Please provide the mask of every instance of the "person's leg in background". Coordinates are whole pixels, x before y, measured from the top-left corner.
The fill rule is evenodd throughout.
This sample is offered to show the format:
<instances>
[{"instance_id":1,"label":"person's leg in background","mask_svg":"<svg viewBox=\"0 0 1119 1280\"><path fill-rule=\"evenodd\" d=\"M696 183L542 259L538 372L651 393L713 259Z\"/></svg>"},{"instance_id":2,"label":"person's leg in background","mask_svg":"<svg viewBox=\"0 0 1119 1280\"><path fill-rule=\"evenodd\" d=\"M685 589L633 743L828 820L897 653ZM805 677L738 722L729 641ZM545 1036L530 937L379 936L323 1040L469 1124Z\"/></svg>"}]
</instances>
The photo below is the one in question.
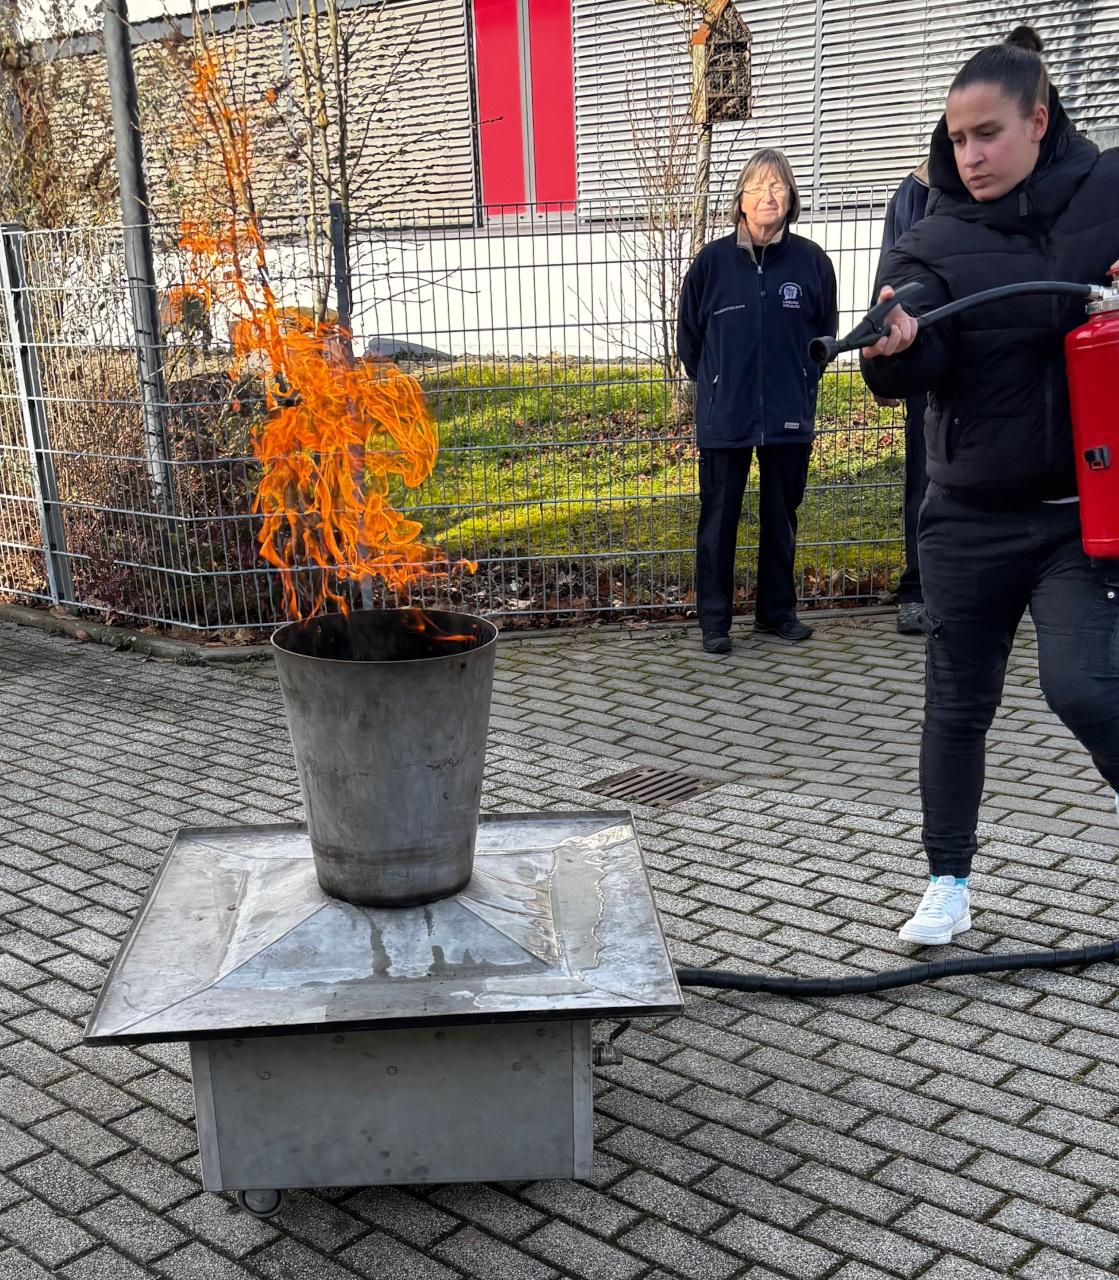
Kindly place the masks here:
<instances>
[{"instance_id":1,"label":"person's leg in background","mask_svg":"<svg viewBox=\"0 0 1119 1280\"><path fill-rule=\"evenodd\" d=\"M1088 560L1081 543L1078 507L1072 505L1043 507L1042 521L1049 527L1051 552L1040 565L1029 605L1037 631L1040 685L1050 708L1088 751L1100 775L1113 791L1119 792L1119 563L1109 570Z\"/></svg>"},{"instance_id":2,"label":"person's leg in background","mask_svg":"<svg viewBox=\"0 0 1119 1280\"><path fill-rule=\"evenodd\" d=\"M796 619L797 591L795 568L797 512L803 500L808 474L811 444L791 443L759 446L759 545L755 629L795 641L806 640L813 631Z\"/></svg>"},{"instance_id":3,"label":"person's leg in background","mask_svg":"<svg viewBox=\"0 0 1119 1280\"><path fill-rule=\"evenodd\" d=\"M930 486L921 528L920 552L927 623L925 710L920 752L920 781L923 815L923 841L929 862L930 882L915 915L901 927L900 936L908 941L939 945L970 926L970 905L967 881L977 844L977 824L984 783L985 737L999 704L1015 631L1028 603L1037 556L1028 513L978 511L953 500L935 486Z\"/></svg>"},{"instance_id":4,"label":"person's leg in background","mask_svg":"<svg viewBox=\"0 0 1119 1280\"><path fill-rule=\"evenodd\" d=\"M700 511L696 542L696 589L697 611L705 650L714 653L728 653L732 650L729 635L734 599L734 569L738 527L752 458L752 449L700 449L699 470Z\"/></svg>"},{"instance_id":5,"label":"person's leg in background","mask_svg":"<svg viewBox=\"0 0 1119 1280\"><path fill-rule=\"evenodd\" d=\"M903 518L905 564L897 590L898 614L897 629L900 634L922 634L924 630L922 617L924 600L922 591L917 538L918 517L927 486L924 420L928 397L923 396L910 398L906 403L904 493Z\"/></svg>"}]
</instances>

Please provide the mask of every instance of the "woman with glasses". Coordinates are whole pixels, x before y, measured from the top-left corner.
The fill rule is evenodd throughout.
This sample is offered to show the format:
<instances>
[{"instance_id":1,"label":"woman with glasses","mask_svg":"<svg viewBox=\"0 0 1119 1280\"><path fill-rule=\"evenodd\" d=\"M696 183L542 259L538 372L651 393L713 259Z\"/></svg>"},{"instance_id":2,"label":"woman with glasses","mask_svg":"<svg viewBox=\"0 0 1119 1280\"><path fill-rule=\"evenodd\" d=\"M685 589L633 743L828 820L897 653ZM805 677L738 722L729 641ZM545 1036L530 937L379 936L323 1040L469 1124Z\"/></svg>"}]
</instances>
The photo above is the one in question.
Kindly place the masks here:
<instances>
[{"instance_id":1,"label":"woman with glasses","mask_svg":"<svg viewBox=\"0 0 1119 1280\"><path fill-rule=\"evenodd\" d=\"M755 452L759 463L759 538L755 630L793 643L810 638L812 630L797 620L794 564L797 512L804 496L813 434L819 371L807 356L809 341L818 334L836 334L838 319L834 270L823 249L790 231L800 212L799 194L790 164L782 151L766 149L752 155L738 178L730 208L731 233L707 245L691 264L682 289L676 342L687 376L696 382L696 433L699 452L700 515L697 536L696 595L705 651L729 654L737 536L744 494Z\"/></svg>"}]
</instances>

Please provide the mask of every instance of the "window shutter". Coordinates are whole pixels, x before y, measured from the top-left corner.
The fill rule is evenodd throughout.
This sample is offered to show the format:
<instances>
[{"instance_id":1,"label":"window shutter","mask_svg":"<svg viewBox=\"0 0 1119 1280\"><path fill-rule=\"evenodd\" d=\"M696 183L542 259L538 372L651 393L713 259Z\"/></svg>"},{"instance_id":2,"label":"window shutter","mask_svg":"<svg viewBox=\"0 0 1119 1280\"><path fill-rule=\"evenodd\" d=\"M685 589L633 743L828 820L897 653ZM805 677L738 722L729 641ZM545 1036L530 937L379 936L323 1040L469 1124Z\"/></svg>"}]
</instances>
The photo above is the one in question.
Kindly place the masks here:
<instances>
[{"instance_id":1,"label":"window shutter","mask_svg":"<svg viewBox=\"0 0 1119 1280\"><path fill-rule=\"evenodd\" d=\"M356 212L376 218L380 215L406 215L407 221L471 220L478 198L475 169L475 117L472 96L466 0L391 0L383 5L370 5L353 45L351 136L360 136L368 125L370 139L356 180L360 185L354 203ZM377 116L371 123L368 118L371 105ZM360 38L366 21L369 37Z\"/></svg>"},{"instance_id":2,"label":"window shutter","mask_svg":"<svg viewBox=\"0 0 1119 1280\"><path fill-rule=\"evenodd\" d=\"M687 8L644 0L573 0L578 192L581 199L633 205L644 196L643 185L656 185L644 171L675 169L677 193L690 195L695 130L690 120L691 73ZM742 163L760 146L778 146L787 151L801 185L809 185L812 177L816 27L816 0L738 0L737 10L752 32L753 119L717 124L713 128L711 171L712 210L728 197Z\"/></svg>"},{"instance_id":3,"label":"window shutter","mask_svg":"<svg viewBox=\"0 0 1119 1280\"><path fill-rule=\"evenodd\" d=\"M692 128L690 118L691 68L686 9L644 0L572 0L574 50L577 190L580 200L633 208L658 185L657 173L677 157L690 168ZM670 126L670 116L679 122Z\"/></svg>"},{"instance_id":4,"label":"window shutter","mask_svg":"<svg viewBox=\"0 0 1119 1280\"><path fill-rule=\"evenodd\" d=\"M1045 58L1068 114L1080 131L1089 135L1098 135L1119 130L1119 0L1096 0L1089 4L1048 5L1031 21L1046 42Z\"/></svg>"},{"instance_id":5,"label":"window shutter","mask_svg":"<svg viewBox=\"0 0 1119 1280\"><path fill-rule=\"evenodd\" d=\"M715 125L712 148L711 208L728 195L740 165L757 147L776 146L786 151L805 194L818 182L823 202L859 203L896 185L923 157L955 73L975 50L1004 38L1015 16L963 0L738 0L737 9L753 34L753 118L747 122ZM681 22L688 11L646 0L574 0L578 188L581 197L633 201L641 195L635 130L666 148L664 120L671 109L686 118L690 96L690 69ZM1047 43L1045 56L1069 114L1083 132L1102 135L1119 127L1119 0L1038 2L1028 17ZM676 146L690 174L692 128L686 125Z\"/></svg>"},{"instance_id":6,"label":"window shutter","mask_svg":"<svg viewBox=\"0 0 1119 1280\"><path fill-rule=\"evenodd\" d=\"M752 152L763 147L777 147L787 154L802 192L812 185L816 31L816 0L756 0L738 0L737 10L752 32L753 118L742 123L715 126L712 150L712 195L723 202L729 198L739 171Z\"/></svg>"},{"instance_id":7,"label":"window shutter","mask_svg":"<svg viewBox=\"0 0 1119 1280\"><path fill-rule=\"evenodd\" d=\"M869 0L823 0L820 162L822 186L831 197L847 201L861 190L896 185L922 158L935 125L942 114L949 86L958 69L977 49L1001 41L1014 24L1014 15L974 4L971 0L896 0L888 6ZM1091 132L1119 125L1119 97L1114 90L1119 59L1119 0L1097 0L1091 4L1052 3L1036 5L1028 17L1047 45L1044 56L1070 116L1082 131Z\"/></svg>"}]
</instances>

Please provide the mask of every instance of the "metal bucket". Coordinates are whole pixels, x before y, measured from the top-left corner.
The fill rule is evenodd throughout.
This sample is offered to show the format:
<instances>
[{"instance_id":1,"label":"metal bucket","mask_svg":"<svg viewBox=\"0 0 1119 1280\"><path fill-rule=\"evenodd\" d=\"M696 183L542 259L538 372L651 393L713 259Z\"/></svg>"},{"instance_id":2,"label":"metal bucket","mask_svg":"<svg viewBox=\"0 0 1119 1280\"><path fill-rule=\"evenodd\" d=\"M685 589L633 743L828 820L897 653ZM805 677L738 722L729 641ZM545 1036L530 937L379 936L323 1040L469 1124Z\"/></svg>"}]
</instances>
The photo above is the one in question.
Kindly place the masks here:
<instances>
[{"instance_id":1,"label":"metal bucket","mask_svg":"<svg viewBox=\"0 0 1119 1280\"><path fill-rule=\"evenodd\" d=\"M272 639L319 885L329 894L360 905L410 905L444 898L464 888L472 872L498 631L489 621L469 615L433 610L377 609L322 616L280 628Z\"/></svg>"}]
</instances>

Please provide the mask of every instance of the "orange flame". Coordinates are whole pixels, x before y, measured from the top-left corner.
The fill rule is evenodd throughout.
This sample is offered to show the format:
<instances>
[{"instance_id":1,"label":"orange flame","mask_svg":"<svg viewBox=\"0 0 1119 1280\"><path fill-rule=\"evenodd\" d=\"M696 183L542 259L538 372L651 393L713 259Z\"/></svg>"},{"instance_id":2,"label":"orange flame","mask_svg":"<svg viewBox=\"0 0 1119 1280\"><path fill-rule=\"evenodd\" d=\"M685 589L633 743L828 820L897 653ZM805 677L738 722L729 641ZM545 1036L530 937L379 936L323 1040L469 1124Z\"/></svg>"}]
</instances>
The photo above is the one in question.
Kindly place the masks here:
<instances>
[{"instance_id":1,"label":"orange flame","mask_svg":"<svg viewBox=\"0 0 1119 1280\"><path fill-rule=\"evenodd\" d=\"M219 167L212 152L204 157L205 173L189 186L202 210L183 213L180 246L189 252L189 280L184 290L222 303L234 318L229 326L234 352L231 379L250 373L262 379L267 417L254 434L254 449L262 469L253 509L264 517L259 535L260 556L281 571L286 615L295 619L316 614L331 601L345 613L349 601L335 583L379 576L391 591L402 591L418 575L449 572L444 554L420 541L421 525L396 511L389 496L394 482L413 489L431 476L438 449L438 432L419 383L386 360L350 356L351 333L334 323L318 323L306 308L281 307L269 282L264 241L252 194L250 112L232 102L219 59L207 48L197 50L189 82L188 114L192 138L215 141ZM301 604L300 582L311 601L305 610Z\"/></svg>"}]
</instances>

